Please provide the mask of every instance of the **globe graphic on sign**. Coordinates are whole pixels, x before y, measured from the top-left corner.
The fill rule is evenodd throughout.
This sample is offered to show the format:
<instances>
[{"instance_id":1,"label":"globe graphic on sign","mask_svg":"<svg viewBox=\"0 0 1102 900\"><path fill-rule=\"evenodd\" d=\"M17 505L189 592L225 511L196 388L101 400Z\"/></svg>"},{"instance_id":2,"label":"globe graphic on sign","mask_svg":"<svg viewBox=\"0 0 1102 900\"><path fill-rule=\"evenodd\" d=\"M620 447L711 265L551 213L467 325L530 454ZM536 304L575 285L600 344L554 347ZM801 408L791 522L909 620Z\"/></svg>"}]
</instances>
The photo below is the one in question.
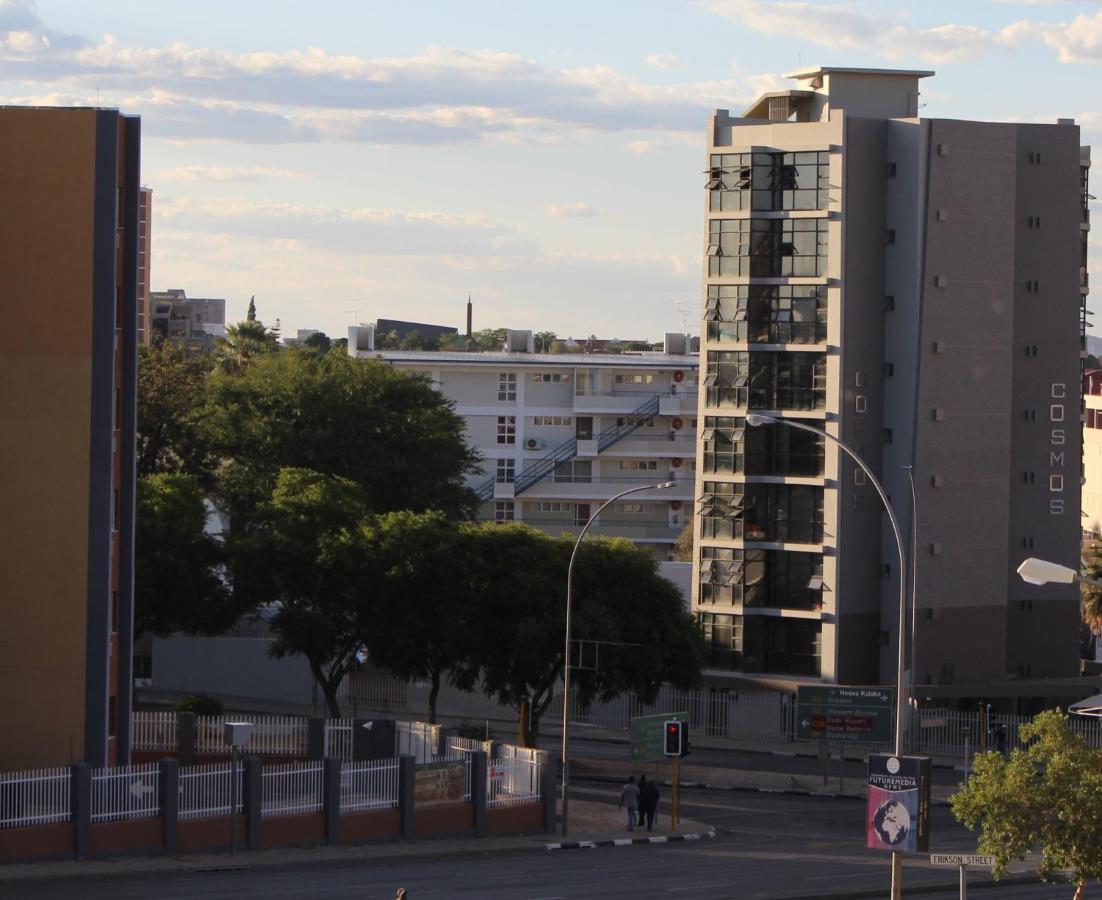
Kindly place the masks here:
<instances>
[{"instance_id":1,"label":"globe graphic on sign","mask_svg":"<svg viewBox=\"0 0 1102 900\"><path fill-rule=\"evenodd\" d=\"M873 818L873 827L879 838L885 844L891 846L897 846L903 843L908 837L911 827L911 817L906 805L896 799L890 799L882 803L877 809Z\"/></svg>"}]
</instances>

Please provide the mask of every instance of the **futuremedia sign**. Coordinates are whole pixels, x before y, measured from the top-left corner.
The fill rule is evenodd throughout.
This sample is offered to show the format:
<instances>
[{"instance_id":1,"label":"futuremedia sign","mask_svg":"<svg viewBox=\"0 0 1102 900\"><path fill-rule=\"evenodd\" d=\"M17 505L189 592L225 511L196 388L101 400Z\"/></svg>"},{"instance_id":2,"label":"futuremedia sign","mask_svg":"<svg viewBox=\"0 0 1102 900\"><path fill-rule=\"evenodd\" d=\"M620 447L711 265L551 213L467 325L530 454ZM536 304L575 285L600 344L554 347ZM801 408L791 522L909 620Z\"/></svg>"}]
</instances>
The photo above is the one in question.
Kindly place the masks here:
<instances>
[{"instance_id":1,"label":"futuremedia sign","mask_svg":"<svg viewBox=\"0 0 1102 900\"><path fill-rule=\"evenodd\" d=\"M868 761L868 785L866 819L866 844L867 848L903 852L929 852L930 759L926 757L896 756L885 754L871 754Z\"/></svg>"}]
</instances>

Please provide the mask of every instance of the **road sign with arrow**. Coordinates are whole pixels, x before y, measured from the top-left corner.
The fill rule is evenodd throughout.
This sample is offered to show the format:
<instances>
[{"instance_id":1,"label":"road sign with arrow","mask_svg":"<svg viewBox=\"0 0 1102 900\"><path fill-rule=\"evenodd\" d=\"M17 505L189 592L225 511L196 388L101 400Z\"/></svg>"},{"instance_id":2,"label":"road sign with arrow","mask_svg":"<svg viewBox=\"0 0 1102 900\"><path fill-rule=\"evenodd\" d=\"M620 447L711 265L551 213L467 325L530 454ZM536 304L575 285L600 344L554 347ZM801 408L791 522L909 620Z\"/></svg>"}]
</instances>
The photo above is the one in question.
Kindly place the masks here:
<instances>
[{"instance_id":1,"label":"road sign with arrow","mask_svg":"<svg viewBox=\"0 0 1102 900\"><path fill-rule=\"evenodd\" d=\"M894 708L894 690L886 687L868 687L815 685L798 687L797 698L796 735L798 739L864 742L886 742L891 740Z\"/></svg>"}]
</instances>

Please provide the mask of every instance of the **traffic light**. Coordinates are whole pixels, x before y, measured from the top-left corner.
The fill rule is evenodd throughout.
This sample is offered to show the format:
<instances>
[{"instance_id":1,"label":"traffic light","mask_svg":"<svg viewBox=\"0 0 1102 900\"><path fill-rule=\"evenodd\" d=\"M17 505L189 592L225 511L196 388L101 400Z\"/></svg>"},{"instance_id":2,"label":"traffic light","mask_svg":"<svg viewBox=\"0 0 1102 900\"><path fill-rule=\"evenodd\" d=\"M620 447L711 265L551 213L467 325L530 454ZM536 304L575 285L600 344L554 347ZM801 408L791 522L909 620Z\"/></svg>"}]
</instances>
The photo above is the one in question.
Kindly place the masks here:
<instances>
[{"instance_id":1,"label":"traffic light","mask_svg":"<svg viewBox=\"0 0 1102 900\"><path fill-rule=\"evenodd\" d=\"M688 755L688 723L680 720L669 720L665 722L664 739L664 752L665 756L682 757Z\"/></svg>"}]
</instances>

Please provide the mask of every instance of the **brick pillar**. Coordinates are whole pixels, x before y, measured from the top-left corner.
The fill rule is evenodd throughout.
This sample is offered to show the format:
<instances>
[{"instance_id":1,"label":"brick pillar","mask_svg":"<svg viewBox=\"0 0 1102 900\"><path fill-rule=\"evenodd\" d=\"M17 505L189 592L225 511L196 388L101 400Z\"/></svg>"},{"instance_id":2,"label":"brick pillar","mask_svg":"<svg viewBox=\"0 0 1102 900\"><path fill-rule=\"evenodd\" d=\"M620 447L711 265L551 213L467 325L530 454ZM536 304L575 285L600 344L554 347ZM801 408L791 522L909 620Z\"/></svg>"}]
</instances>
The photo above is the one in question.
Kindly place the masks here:
<instances>
[{"instance_id":1,"label":"brick pillar","mask_svg":"<svg viewBox=\"0 0 1102 900\"><path fill-rule=\"evenodd\" d=\"M328 757L324 759L323 782L323 808L325 816L325 831L327 844L334 845L340 842L340 810L341 760L333 757Z\"/></svg>"},{"instance_id":2,"label":"brick pillar","mask_svg":"<svg viewBox=\"0 0 1102 900\"><path fill-rule=\"evenodd\" d=\"M194 764L196 736L196 717L194 713L184 712L177 714L177 747L180 764L186 767Z\"/></svg>"},{"instance_id":3,"label":"brick pillar","mask_svg":"<svg viewBox=\"0 0 1102 900\"><path fill-rule=\"evenodd\" d=\"M319 760L325 758L325 737L326 719L311 716L308 720L307 753L308 760Z\"/></svg>"},{"instance_id":4,"label":"brick pillar","mask_svg":"<svg viewBox=\"0 0 1102 900\"><path fill-rule=\"evenodd\" d=\"M261 834L262 760L257 757L246 757L243 763L244 787L243 802L246 821L246 847L250 850L258 850L261 846Z\"/></svg>"},{"instance_id":5,"label":"brick pillar","mask_svg":"<svg viewBox=\"0 0 1102 900\"><path fill-rule=\"evenodd\" d=\"M86 762L74 763L70 768L71 776L71 818L74 836L74 852L77 859L87 859L90 846L91 816L91 768Z\"/></svg>"},{"instance_id":6,"label":"brick pillar","mask_svg":"<svg viewBox=\"0 0 1102 900\"><path fill-rule=\"evenodd\" d=\"M169 758L159 761L160 773L160 787L159 804L162 818L164 851L166 855L174 855L178 852L179 838L179 760Z\"/></svg>"},{"instance_id":7,"label":"brick pillar","mask_svg":"<svg viewBox=\"0 0 1102 900\"><path fill-rule=\"evenodd\" d=\"M488 756L483 750L470 753L471 767L471 799L473 810L473 825L475 836L482 837L487 834L487 778Z\"/></svg>"},{"instance_id":8,"label":"brick pillar","mask_svg":"<svg viewBox=\"0 0 1102 900\"><path fill-rule=\"evenodd\" d=\"M408 755L399 756L399 805L401 828L401 836L403 840L413 840L416 834L415 821L415 757Z\"/></svg>"}]
</instances>

